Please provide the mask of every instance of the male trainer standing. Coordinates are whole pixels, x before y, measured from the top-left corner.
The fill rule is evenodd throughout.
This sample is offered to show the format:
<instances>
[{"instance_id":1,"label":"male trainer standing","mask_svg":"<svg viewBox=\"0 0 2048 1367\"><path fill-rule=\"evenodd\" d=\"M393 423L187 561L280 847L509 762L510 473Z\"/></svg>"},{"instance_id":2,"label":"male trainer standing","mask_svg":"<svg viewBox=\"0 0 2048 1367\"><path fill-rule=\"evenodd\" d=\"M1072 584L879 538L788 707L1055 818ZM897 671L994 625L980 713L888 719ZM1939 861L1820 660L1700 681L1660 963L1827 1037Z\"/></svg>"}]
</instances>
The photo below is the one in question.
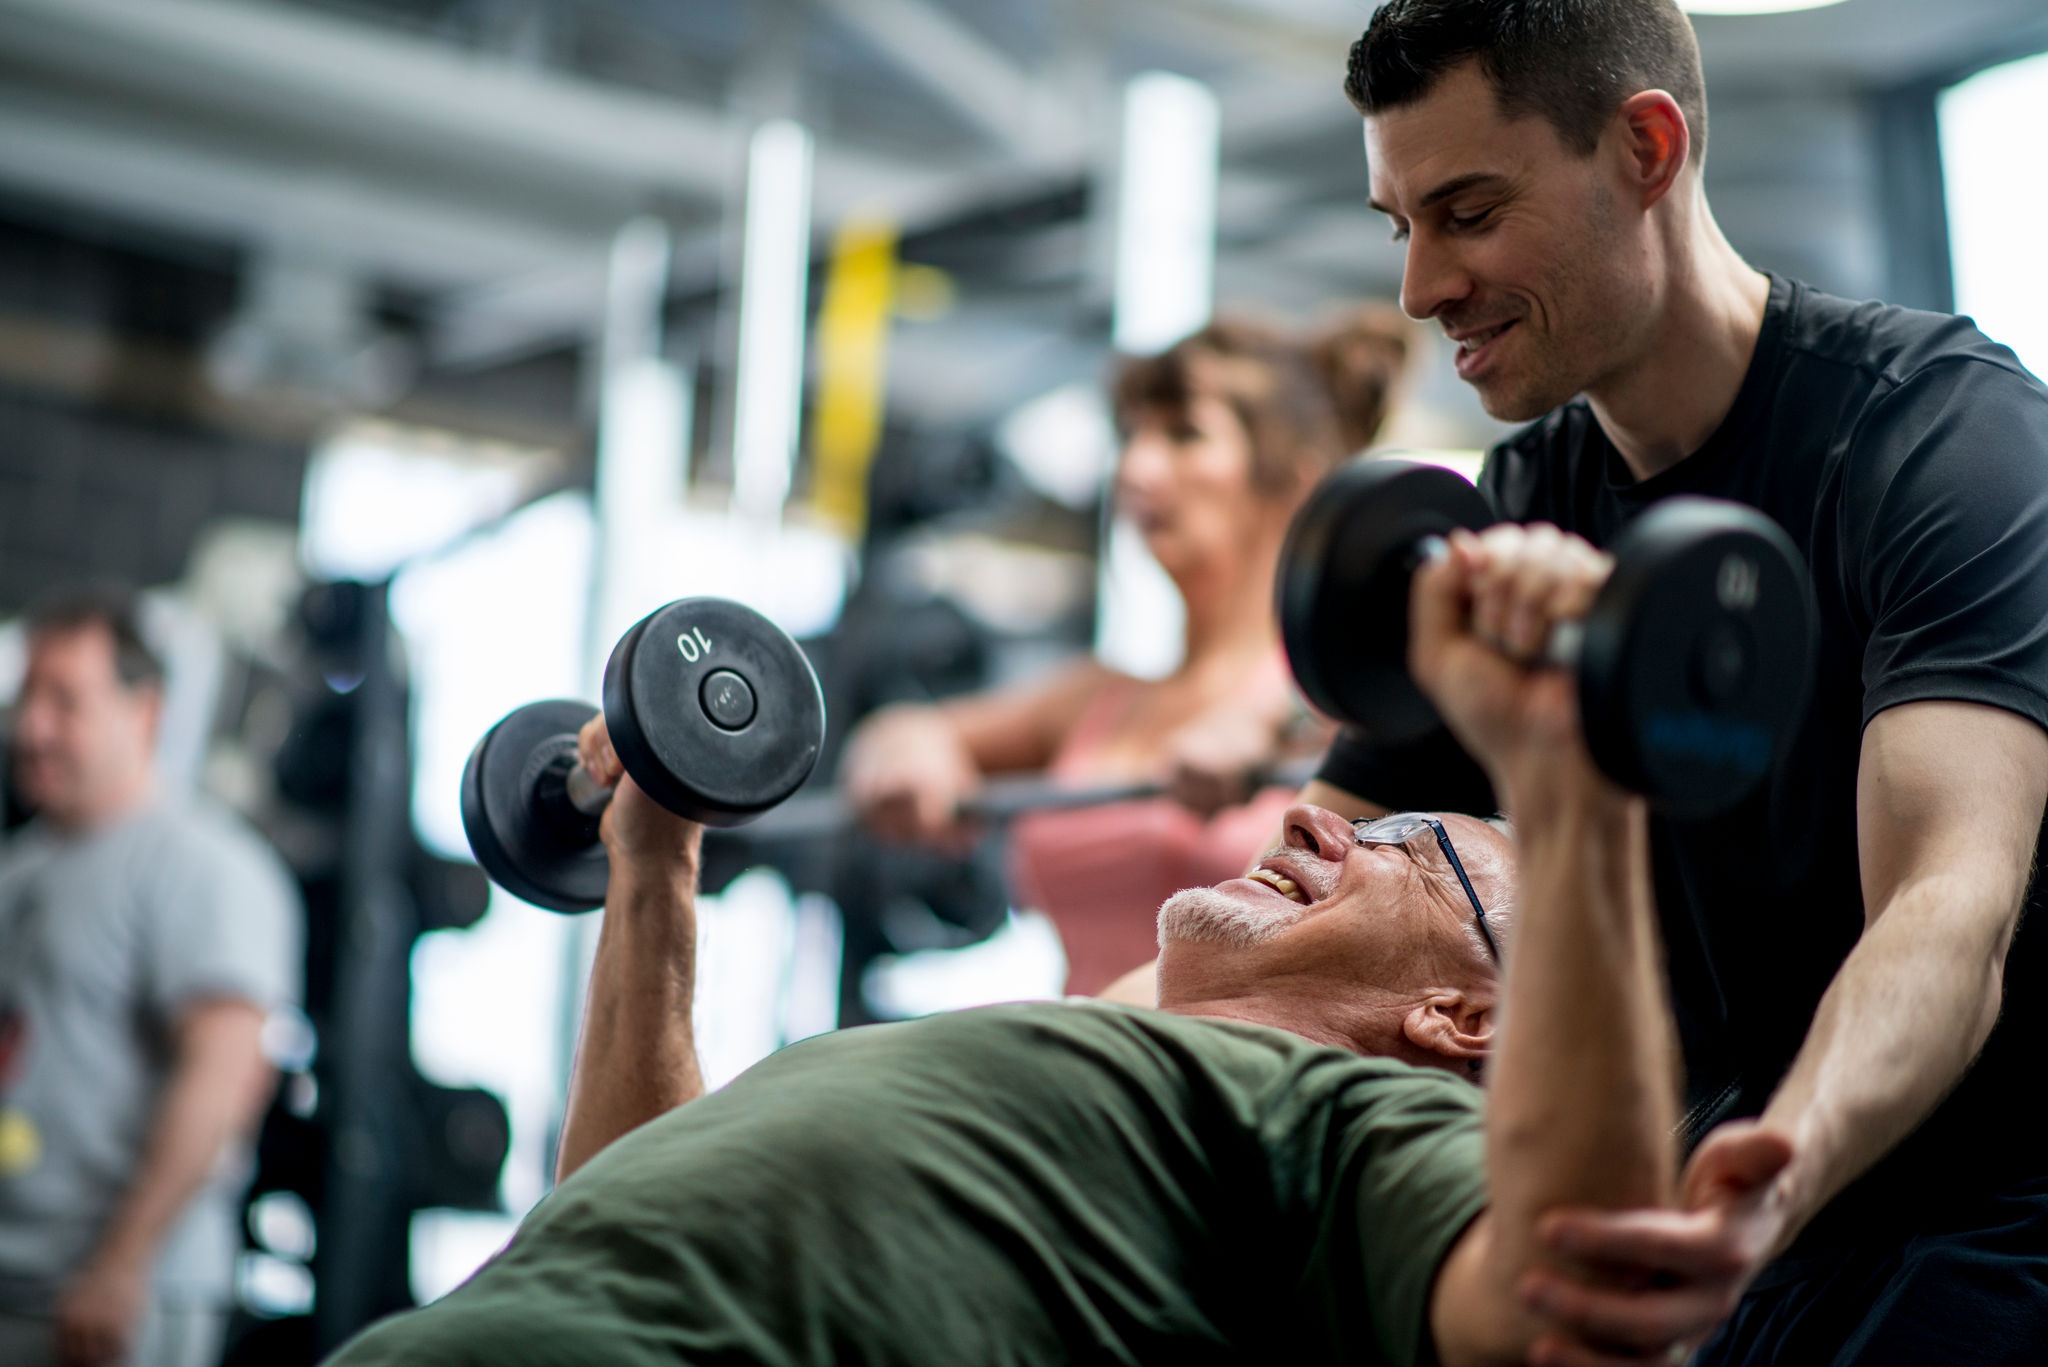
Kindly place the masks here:
<instances>
[{"instance_id":1,"label":"male trainer standing","mask_svg":"<svg viewBox=\"0 0 2048 1367\"><path fill-rule=\"evenodd\" d=\"M1732 816L1654 823L1655 874L1689 1083L1692 1213L1561 1218L1553 1232L1588 1260L1655 1272L1658 1289L1627 1293L1551 1280L1538 1301L1594 1342L1630 1343L1645 1325L1710 1324L1746 1284L1748 1293L1697 1360L1813 1364L2038 1363L2048 1338L2048 1153L2031 1096L2048 1036L2048 925L2023 917L2048 776L2048 391L1966 320L1841 300L1746 265L1718 230L1701 187L1707 112L1694 34L1674 0L1391 0L1353 49L1346 92L1364 115L1372 198L1406 246L1403 305L1456 343L1456 368L1497 418L1534 422L1491 452L1480 486L1505 521L1550 523L1600 546L1654 500L1685 492L1757 506L1790 532L1812 568L1822 616L1819 675L1807 722L1773 782ZM1405 749L1340 739L1305 798L1356 817L1386 806L1492 810L1484 779L1445 737ZM1715 1180L1731 1137L1757 1123L1793 1137L1798 1155L1763 1203L1721 1203ZM1482 623L1508 642L1533 646L1527 622ZM1488 534L1500 548L1560 533L1502 528Z\"/></svg>"},{"instance_id":2,"label":"male trainer standing","mask_svg":"<svg viewBox=\"0 0 2048 1367\"><path fill-rule=\"evenodd\" d=\"M218 1359L240 1237L236 1215L246 1171L246 1140L273 1085L259 1036L268 1010L296 998L302 925L296 894L277 856L223 812L157 793L153 763L163 676L123 596L85 595L57 602L30 616L28 666L12 720L11 751L18 792L37 817L0 847L0 1361L10 1366L211 1367Z\"/></svg>"}]
</instances>

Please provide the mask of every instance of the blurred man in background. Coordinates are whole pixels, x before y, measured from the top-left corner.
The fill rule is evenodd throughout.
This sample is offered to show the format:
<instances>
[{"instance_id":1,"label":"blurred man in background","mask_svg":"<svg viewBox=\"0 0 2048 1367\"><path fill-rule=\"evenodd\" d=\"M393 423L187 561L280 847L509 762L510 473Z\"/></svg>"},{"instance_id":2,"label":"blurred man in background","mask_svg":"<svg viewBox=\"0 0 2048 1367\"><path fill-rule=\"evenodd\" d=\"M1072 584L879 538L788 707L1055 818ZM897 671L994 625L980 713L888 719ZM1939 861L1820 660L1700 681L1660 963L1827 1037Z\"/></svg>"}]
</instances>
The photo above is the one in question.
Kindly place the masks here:
<instances>
[{"instance_id":1,"label":"blurred man in background","mask_svg":"<svg viewBox=\"0 0 2048 1367\"><path fill-rule=\"evenodd\" d=\"M154 761L163 695L163 668L139 632L130 600L98 592L60 599L30 616L27 669L10 728L13 781L35 820L0 844L0 1363L196 1367L217 1361L240 1240L236 1217L251 1133L273 1087L261 1037L268 1012L296 998L302 919L291 880L275 854L220 810L159 792Z\"/></svg>"}]
</instances>

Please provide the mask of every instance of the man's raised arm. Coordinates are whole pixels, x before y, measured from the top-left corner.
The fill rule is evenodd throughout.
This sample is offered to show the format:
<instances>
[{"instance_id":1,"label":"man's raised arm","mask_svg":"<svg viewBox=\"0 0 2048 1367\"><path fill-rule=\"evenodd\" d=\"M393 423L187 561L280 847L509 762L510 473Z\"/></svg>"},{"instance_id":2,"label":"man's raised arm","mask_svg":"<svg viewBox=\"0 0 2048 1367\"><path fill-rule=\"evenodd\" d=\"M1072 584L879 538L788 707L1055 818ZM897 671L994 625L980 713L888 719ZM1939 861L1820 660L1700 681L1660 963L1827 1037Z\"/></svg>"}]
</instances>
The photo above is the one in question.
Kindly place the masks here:
<instances>
[{"instance_id":1,"label":"man's raised arm","mask_svg":"<svg viewBox=\"0 0 2048 1367\"><path fill-rule=\"evenodd\" d=\"M1523 1360L1546 1326L1522 1297L1528 1276L1549 1257L1537 1236L1543 1213L1557 1206L1660 1207L1673 1200L1677 1159L1674 1135L1680 1088L1648 871L1647 819L1643 804L1595 770L1579 732L1574 680L1565 671L1519 665L1488 641L1541 640L1550 620L1580 616L1605 569L1519 533L1486 540L1457 536L1451 556L1417 575L1411 617L1411 667L1462 742L1487 766L1516 823L1521 885L1518 927L1506 964L1501 1030L1491 1069L1486 1151L1492 1204L1445 1262L1432 1302L1432 1329L1444 1365ZM1604 1335L1617 1349L1658 1351L1670 1344L1617 1323ZM1543 1342L1538 1360L1570 1361L1580 1346Z\"/></svg>"},{"instance_id":2,"label":"man's raised arm","mask_svg":"<svg viewBox=\"0 0 2048 1367\"><path fill-rule=\"evenodd\" d=\"M579 760L594 778L617 787L599 828L612 866L606 904L592 968L557 1160L557 1181L563 1180L622 1134L704 1093L692 1026L697 927L695 909L702 827L667 812L638 789L613 753L601 716L587 725L579 738Z\"/></svg>"}]
</instances>

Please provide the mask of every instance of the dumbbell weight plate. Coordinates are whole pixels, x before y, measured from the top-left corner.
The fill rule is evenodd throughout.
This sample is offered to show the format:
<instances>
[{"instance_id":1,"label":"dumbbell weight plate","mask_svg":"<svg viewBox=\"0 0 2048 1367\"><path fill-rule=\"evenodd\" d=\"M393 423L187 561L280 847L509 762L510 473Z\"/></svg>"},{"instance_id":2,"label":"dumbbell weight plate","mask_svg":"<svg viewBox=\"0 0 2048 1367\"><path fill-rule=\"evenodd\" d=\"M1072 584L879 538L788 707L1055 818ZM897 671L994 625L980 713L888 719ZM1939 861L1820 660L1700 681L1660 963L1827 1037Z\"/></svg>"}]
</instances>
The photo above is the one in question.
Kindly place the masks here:
<instances>
[{"instance_id":1,"label":"dumbbell weight plate","mask_svg":"<svg viewBox=\"0 0 2048 1367\"><path fill-rule=\"evenodd\" d=\"M1702 498L1674 498L1657 503L1625 528L1611 547L1617 567L1588 615L1578 669L1582 724L1590 752L1602 770L1676 817L1700 817L1727 810L1745 799L1768 774L1804 712L1813 665L1817 612L1802 561L1790 538L1765 515L1740 505Z\"/></svg>"},{"instance_id":2,"label":"dumbbell weight plate","mask_svg":"<svg viewBox=\"0 0 2048 1367\"><path fill-rule=\"evenodd\" d=\"M1428 734L1440 724L1436 711L1413 682L1407 667L1409 585L1418 541L1459 527L1477 531L1498 521L1479 491L1458 474L1442 467L1379 457L1357 459L1335 470L1311 496L1293 522L1281 556L1277 590L1284 645L1296 679L1310 702L1330 716L1364 725L1375 743L1404 743Z\"/></svg>"},{"instance_id":3,"label":"dumbbell weight plate","mask_svg":"<svg viewBox=\"0 0 2048 1367\"><path fill-rule=\"evenodd\" d=\"M611 742L626 770L651 797L672 811L713 827L738 826L783 801L801 786L817 762L824 734L824 706L817 678L796 642L760 614L723 598L689 598L670 603L636 624L615 647L604 674L604 705Z\"/></svg>"},{"instance_id":4,"label":"dumbbell weight plate","mask_svg":"<svg viewBox=\"0 0 2048 1367\"><path fill-rule=\"evenodd\" d=\"M474 748L465 766L461 789L462 822L473 854L491 880L523 900L559 912L583 912L602 905L609 873L608 859L596 836L596 818L577 819L573 812L549 811L535 802L536 778L550 762L573 757L576 732L595 714L588 703L558 700L533 703L515 710L488 731Z\"/></svg>"}]
</instances>

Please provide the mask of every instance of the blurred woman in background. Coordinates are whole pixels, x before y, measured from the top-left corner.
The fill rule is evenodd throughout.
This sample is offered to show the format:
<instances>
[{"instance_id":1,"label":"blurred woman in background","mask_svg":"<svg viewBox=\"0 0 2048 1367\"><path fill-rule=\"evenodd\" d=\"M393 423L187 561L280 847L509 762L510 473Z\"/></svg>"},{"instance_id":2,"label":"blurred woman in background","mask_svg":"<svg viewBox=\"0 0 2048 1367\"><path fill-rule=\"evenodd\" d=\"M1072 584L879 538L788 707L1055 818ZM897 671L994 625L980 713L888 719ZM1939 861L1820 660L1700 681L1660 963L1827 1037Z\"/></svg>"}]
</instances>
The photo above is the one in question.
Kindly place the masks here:
<instances>
[{"instance_id":1,"label":"blurred woman in background","mask_svg":"<svg viewBox=\"0 0 2048 1367\"><path fill-rule=\"evenodd\" d=\"M1292 797L1291 786L1246 793L1246 773L1290 749L1317 750L1327 735L1298 702L1280 644L1272 591L1278 553L1296 506L1333 465L1373 441L1409 353L1409 325L1391 308L1357 308L1310 337L1297 337L1245 320L1217 320L1159 356L1125 361L1115 378L1114 405L1123 444L1112 489L1116 510L1133 521L1186 604L1183 663L1167 678L1145 681L1085 659L1021 686L931 704L889 706L866 718L849 738L841 785L868 828L886 838L957 847L973 838L959 814L987 774L1035 770L1076 786L1163 780L1178 796L1034 815L1017 821L1011 839L1012 901L1047 913L1066 948L1070 993L1092 994L1155 955L1155 910L1172 891L1230 877L1265 847Z\"/></svg>"}]
</instances>

